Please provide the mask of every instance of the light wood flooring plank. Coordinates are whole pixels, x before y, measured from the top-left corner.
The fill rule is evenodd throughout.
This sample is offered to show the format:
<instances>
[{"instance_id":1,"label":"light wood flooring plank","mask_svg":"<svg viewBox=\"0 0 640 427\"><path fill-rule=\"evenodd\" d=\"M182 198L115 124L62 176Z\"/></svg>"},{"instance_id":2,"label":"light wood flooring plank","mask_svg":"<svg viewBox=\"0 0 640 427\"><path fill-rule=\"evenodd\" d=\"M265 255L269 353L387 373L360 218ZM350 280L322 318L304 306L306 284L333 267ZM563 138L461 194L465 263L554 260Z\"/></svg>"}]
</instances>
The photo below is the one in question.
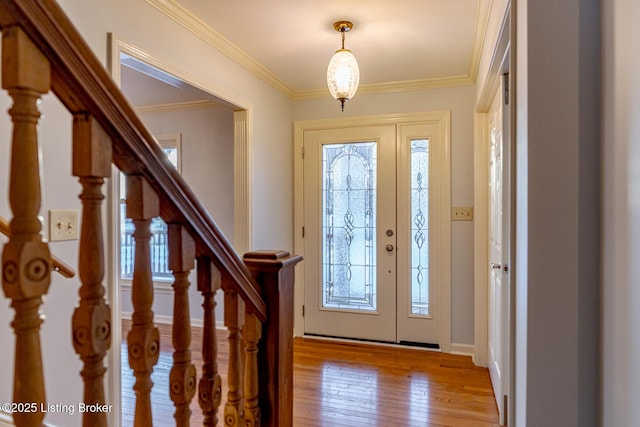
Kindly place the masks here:
<instances>
[{"instance_id":1,"label":"light wood flooring plank","mask_svg":"<svg viewBox=\"0 0 640 427\"><path fill-rule=\"evenodd\" d=\"M474 366L469 357L415 349L337 342L307 338L295 338L294 343L294 425L302 427L351 427L356 426L387 427L422 427L426 426L459 427L499 427L498 415L487 369ZM152 393L154 427L175 426L173 416L174 407L168 396L168 374L172 365L171 325L158 325L161 333L161 357L152 377L155 384ZM123 358L123 427L133 426L134 401L133 382L127 360L126 347L123 342L122 354ZM225 390L228 350L225 331L218 331L219 368ZM192 345L192 358L200 374L202 364L200 356L201 328L193 328ZM192 404L192 426L201 425L203 421L195 398ZM126 337L130 322L124 321L122 334Z\"/></svg>"}]
</instances>

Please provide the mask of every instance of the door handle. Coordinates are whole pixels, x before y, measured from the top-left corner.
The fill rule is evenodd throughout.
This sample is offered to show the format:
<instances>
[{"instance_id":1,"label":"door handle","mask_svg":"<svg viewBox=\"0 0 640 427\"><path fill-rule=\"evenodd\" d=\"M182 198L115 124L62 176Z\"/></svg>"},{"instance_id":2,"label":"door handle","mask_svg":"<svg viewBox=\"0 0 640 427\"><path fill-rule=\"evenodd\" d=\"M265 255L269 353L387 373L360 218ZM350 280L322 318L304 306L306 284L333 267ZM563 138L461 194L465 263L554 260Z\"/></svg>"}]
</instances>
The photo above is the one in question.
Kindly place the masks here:
<instances>
[{"instance_id":1,"label":"door handle","mask_svg":"<svg viewBox=\"0 0 640 427\"><path fill-rule=\"evenodd\" d=\"M394 250L394 246L390 244L387 244L385 248L387 252L392 252Z\"/></svg>"},{"instance_id":2,"label":"door handle","mask_svg":"<svg viewBox=\"0 0 640 427\"><path fill-rule=\"evenodd\" d=\"M492 269L501 269L501 265L500 264L492 263L490 265Z\"/></svg>"}]
</instances>

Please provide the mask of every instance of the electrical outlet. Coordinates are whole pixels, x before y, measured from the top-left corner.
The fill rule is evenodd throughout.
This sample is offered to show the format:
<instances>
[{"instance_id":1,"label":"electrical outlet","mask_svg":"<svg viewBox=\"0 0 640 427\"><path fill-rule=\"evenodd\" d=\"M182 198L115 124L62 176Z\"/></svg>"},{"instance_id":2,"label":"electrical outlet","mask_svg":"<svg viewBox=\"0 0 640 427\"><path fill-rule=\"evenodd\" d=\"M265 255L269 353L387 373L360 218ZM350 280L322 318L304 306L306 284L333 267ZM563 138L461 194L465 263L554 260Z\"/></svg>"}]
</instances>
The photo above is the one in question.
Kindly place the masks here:
<instances>
[{"instance_id":1,"label":"electrical outlet","mask_svg":"<svg viewBox=\"0 0 640 427\"><path fill-rule=\"evenodd\" d=\"M473 207L452 207L452 221L473 221Z\"/></svg>"},{"instance_id":2,"label":"electrical outlet","mask_svg":"<svg viewBox=\"0 0 640 427\"><path fill-rule=\"evenodd\" d=\"M49 241L78 240L78 210L49 210Z\"/></svg>"}]
</instances>

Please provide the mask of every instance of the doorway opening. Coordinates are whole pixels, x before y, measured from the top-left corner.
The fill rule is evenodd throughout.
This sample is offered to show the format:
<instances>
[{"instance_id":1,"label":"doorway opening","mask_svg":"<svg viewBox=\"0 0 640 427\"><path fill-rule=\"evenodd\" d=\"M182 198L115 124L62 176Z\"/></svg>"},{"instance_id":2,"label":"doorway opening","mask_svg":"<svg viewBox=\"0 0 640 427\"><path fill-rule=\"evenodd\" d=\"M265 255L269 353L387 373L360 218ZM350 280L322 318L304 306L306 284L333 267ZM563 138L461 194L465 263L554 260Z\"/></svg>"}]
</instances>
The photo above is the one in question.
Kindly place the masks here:
<instances>
[{"instance_id":1,"label":"doorway opening","mask_svg":"<svg viewBox=\"0 0 640 427\"><path fill-rule=\"evenodd\" d=\"M250 168L251 146L251 109L244 103L217 96L215 91L180 69L110 35L109 40L112 75L143 122L181 173L184 179L240 254L251 249L251 179ZM131 316L131 278L128 269L132 256L130 233L121 208L125 192L119 171L114 169L110 191L112 204L110 215L112 246L109 251L111 258L110 281L118 285L110 288L108 297L114 314L112 333L112 348L120 348L122 344L121 321ZM166 227L159 218L152 226L153 236L151 244L153 267L155 322L170 323L173 316L173 278L167 268ZM121 397L114 404L114 425L131 425L132 417L123 417L124 392L130 395L130 390L122 390L121 378L124 371L129 376L126 355L112 350L109 357L110 375L108 380L112 395ZM202 324L201 297L195 286L190 286L191 324L197 326ZM223 312L223 301L219 301L216 310L220 319ZM192 284L196 282L195 271L189 279Z\"/></svg>"}]
</instances>

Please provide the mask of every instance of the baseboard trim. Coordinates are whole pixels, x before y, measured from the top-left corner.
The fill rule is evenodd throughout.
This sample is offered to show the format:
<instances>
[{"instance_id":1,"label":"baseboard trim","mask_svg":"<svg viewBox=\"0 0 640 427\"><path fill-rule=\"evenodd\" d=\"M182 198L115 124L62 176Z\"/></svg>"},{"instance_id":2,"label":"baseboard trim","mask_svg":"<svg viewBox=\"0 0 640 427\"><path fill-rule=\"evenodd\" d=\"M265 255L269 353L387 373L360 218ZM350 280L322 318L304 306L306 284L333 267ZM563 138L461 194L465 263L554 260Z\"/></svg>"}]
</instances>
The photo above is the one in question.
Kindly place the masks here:
<instances>
[{"instance_id":1,"label":"baseboard trim","mask_svg":"<svg viewBox=\"0 0 640 427\"><path fill-rule=\"evenodd\" d=\"M11 416L7 413L0 410L0 427L15 427L15 425ZM56 427L55 425L49 424L45 422L43 425L45 427Z\"/></svg>"},{"instance_id":2,"label":"baseboard trim","mask_svg":"<svg viewBox=\"0 0 640 427\"><path fill-rule=\"evenodd\" d=\"M172 324L174 319L170 316L162 315L154 315L154 322L162 324ZM192 327L198 327L203 328L203 319L191 319L190 323ZM129 312L121 312L121 318L125 320L131 320L133 314ZM226 329L223 321L216 321L216 329ZM0 423L0 427L4 427L1 425Z\"/></svg>"},{"instance_id":3,"label":"baseboard trim","mask_svg":"<svg viewBox=\"0 0 640 427\"><path fill-rule=\"evenodd\" d=\"M475 364L475 346L470 344L451 343L451 353L454 354L468 356L472 357L473 358Z\"/></svg>"},{"instance_id":4,"label":"baseboard trim","mask_svg":"<svg viewBox=\"0 0 640 427\"><path fill-rule=\"evenodd\" d=\"M14 425L11 417L7 414L1 411L0 412L0 427L14 427Z\"/></svg>"}]
</instances>

